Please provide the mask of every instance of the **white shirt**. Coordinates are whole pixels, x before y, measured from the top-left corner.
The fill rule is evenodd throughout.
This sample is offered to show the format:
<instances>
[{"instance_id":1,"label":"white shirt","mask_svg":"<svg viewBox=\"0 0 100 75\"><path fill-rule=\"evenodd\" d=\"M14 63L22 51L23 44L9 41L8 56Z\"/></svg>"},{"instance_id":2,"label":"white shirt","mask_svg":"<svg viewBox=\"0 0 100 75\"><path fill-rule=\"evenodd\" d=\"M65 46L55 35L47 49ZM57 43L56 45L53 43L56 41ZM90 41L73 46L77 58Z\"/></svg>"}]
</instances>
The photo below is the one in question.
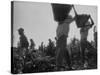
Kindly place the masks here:
<instances>
[{"instance_id":1,"label":"white shirt","mask_svg":"<svg viewBox=\"0 0 100 75\"><path fill-rule=\"evenodd\" d=\"M64 35L68 36L69 30L69 26L73 19L71 18L72 19L68 18L70 19L65 19L63 23L59 25L58 26L56 31L57 35L57 39L58 38L63 35Z\"/></svg>"}]
</instances>

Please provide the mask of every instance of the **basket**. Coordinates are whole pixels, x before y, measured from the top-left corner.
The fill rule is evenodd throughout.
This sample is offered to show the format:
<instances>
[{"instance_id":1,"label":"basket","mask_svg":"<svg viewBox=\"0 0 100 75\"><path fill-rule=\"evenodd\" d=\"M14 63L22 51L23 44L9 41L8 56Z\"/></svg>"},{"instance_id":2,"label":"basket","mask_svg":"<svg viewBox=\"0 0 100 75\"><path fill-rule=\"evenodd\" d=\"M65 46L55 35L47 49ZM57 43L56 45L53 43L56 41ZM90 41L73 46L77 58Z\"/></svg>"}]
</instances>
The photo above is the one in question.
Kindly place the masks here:
<instances>
[{"instance_id":1,"label":"basket","mask_svg":"<svg viewBox=\"0 0 100 75\"><path fill-rule=\"evenodd\" d=\"M72 5L64 4L57 4L53 3L52 5L51 3L52 7L54 16L54 20L58 22L63 21L65 20L69 13L72 7Z\"/></svg>"},{"instance_id":2,"label":"basket","mask_svg":"<svg viewBox=\"0 0 100 75\"><path fill-rule=\"evenodd\" d=\"M76 23L77 27L84 27L86 22L87 22L90 16L91 15L82 14L80 15L76 15Z\"/></svg>"}]
</instances>

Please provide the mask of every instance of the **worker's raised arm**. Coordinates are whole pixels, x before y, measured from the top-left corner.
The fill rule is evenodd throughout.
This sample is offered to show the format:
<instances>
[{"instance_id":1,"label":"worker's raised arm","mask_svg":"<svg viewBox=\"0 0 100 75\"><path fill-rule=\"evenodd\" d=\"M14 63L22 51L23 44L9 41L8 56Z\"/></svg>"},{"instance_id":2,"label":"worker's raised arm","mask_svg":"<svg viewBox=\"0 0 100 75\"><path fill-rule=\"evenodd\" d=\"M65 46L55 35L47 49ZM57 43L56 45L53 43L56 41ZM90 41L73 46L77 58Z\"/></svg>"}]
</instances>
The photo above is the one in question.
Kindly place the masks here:
<instances>
[{"instance_id":1,"label":"worker's raised arm","mask_svg":"<svg viewBox=\"0 0 100 75\"><path fill-rule=\"evenodd\" d=\"M72 6L75 13L76 16L77 14L77 13L73 4Z\"/></svg>"},{"instance_id":2,"label":"worker's raised arm","mask_svg":"<svg viewBox=\"0 0 100 75\"><path fill-rule=\"evenodd\" d=\"M94 24L94 22L92 18L91 17L90 15L91 22L91 26L95 25Z\"/></svg>"}]
</instances>

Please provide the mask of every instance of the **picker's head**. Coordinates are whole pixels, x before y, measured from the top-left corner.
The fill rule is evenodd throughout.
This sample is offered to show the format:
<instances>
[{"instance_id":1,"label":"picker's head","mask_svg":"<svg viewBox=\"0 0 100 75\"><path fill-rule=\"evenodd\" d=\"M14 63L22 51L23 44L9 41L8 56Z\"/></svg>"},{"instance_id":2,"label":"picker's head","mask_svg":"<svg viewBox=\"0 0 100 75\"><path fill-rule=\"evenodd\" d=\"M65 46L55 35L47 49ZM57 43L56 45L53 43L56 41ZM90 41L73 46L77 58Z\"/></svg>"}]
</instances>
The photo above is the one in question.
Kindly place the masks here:
<instances>
[{"instance_id":1,"label":"picker's head","mask_svg":"<svg viewBox=\"0 0 100 75\"><path fill-rule=\"evenodd\" d=\"M18 31L20 35L24 33L24 29L23 28L19 28Z\"/></svg>"}]
</instances>

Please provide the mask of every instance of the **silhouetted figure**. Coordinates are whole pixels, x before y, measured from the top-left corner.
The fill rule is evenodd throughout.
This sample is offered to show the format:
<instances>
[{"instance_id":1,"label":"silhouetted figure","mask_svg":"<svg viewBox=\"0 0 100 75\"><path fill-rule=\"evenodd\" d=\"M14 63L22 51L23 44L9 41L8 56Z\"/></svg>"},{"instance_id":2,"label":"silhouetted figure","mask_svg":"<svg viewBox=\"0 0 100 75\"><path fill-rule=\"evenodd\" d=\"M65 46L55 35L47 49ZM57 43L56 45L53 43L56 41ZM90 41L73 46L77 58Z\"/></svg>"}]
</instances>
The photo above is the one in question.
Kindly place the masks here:
<instances>
[{"instance_id":1,"label":"silhouetted figure","mask_svg":"<svg viewBox=\"0 0 100 75\"><path fill-rule=\"evenodd\" d=\"M82 61L84 65L85 61L85 50L87 47L88 50L93 49L93 47L87 40L88 32L90 28L94 25L94 23L90 15L91 24L88 20L85 24L85 26L80 29L81 41L81 45L82 57Z\"/></svg>"},{"instance_id":2,"label":"silhouetted figure","mask_svg":"<svg viewBox=\"0 0 100 75\"><path fill-rule=\"evenodd\" d=\"M40 49L43 53L44 49L44 46L42 41L40 48Z\"/></svg>"},{"instance_id":3,"label":"silhouetted figure","mask_svg":"<svg viewBox=\"0 0 100 75\"><path fill-rule=\"evenodd\" d=\"M35 49L35 44L33 40L34 39L30 39L31 45L30 44L30 49L34 49L33 50Z\"/></svg>"},{"instance_id":4,"label":"silhouetted figure","mask_svg":"<svg viewBox=\"0 0 100 75\"><path fill-rule=\"evenodd\" d=\"M45 56L45 50L44 47L45 49L44 44L42 41L41 44L39 47L39 52L41 56Z\"/></svg>"},{"instance_id":5,"label":"silhouetted figure","mask_svg":"<svg viewBox=\"0 0 100 75\"><path fill-rule=\"evenodd\" d=\"M90 15L84 14L77 14L76 9L75 11L74 5L73 7L75 14L76 18L75 22L76 22L78 28L82 28L80 29L81 41L80 39L81 43L80 42L81 46L81 53L82 59L82 63L85 64L86 57L85 59L86 55L85 53L86 53L86 48L88 51L88 55L87 56L92 57L90 56L94 56L92 55L96 53L93 53L95 50L93 46L92 46L90 42L87 41L88 32L90 28L94 25L94 23ZM90 21L89 22L89 20L90 20Z\"/></svg>"},{"instance_id":6,"label":"silhouetted figure","mask_svg":"<svg viewBox=\"0 0 100 75\"><path fill-rule=\"evenodd\" d=\"M69 31L69 27L70 23L71 23L75 20L75 16L73 19L72 16L69 15L63 22L59 22L59 24L57 28L57 49L56 54L57 52L56 63L58 67L61 67L63 64L62 65L63 61L62 63L63 59L68 63L69 68L71 68L71 63L68 51L66 47L67 46L66 43L67 45L67 40Z\"/></svg>"},{"instance_id":7,"label":"silhouetted figure","mask_svg":"<svg viewBox=\"0 0 100 75\"><path fill-rule=\"evenodd\" d=\"M19 35L20 35L19 39L20 47L18 49L19 54L24 60L26 57L26 56L29 52L28 48L29 44L27 38L24 34L24 29L23 28L19 28L18 31ZM24 63L25 63L25 62L24 61Z\"/></svg>"},{"instance_id":8,"label":"silhouetted figure","mask_svg":"<svg viewBox=\"0 0 100 75\"><path fill-rule=\"evenodd\" d=\"M18 31L20 36L19 40L20 38L20 44L21 48L24 48L28 49L29 44L27 38L24 34L24 30L25 29L22 28L18 29Z\"/></svg>"},{"instance_id":9,"label":"silhouetted figure","mask_svg":"<svg viewBox=\"0 0 100 75\"><path fill-rule=\"evenodd\" d=\"M49 41L49 43L47 47L47 55L49 56L53 56L51 57L55 56L55 48L54 43L51 39L47 40Z\"/></svg>"}]
</instances>

